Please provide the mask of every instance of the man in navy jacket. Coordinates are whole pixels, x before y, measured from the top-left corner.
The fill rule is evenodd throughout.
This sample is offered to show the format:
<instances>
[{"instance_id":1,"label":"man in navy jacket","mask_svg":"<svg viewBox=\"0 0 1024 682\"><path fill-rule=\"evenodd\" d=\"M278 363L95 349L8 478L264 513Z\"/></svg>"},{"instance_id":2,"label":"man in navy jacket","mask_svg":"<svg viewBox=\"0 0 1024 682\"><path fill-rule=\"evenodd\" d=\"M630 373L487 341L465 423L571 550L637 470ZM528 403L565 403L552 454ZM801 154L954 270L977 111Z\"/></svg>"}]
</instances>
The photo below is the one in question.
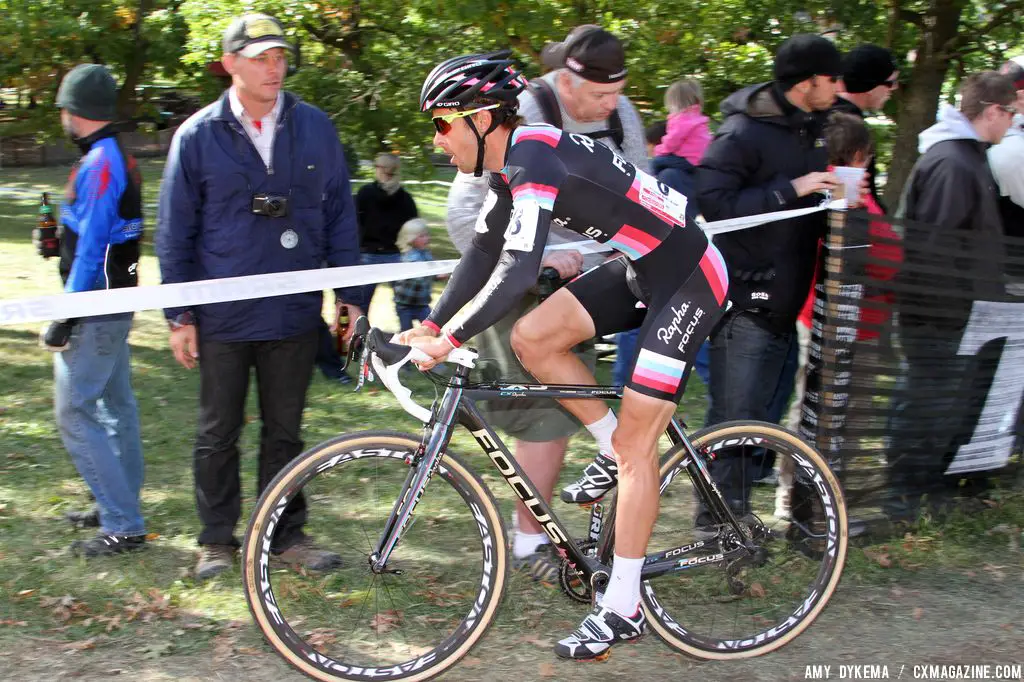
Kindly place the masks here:
<instances>
[{"instance_id":1,"label":"man in navy jacket","mask_svg":"<svg viewBox=\"0 0 1024 682\"><path fill-rule=\"evenodd\" d=\"M156 245L164 283L171 283L299 270L357 264L358 234L344 154L333 125L324 113L281 89L292 50L279 23L267 15L251 14L235 20L224 33L222 61L234 84L222 97L184 122L173 139L163 178ZM202 551L195 575L202 580L229 569L239 543L234 533L241 507L238 440L244 421L244 407L251 369L255 366L262 421L258 484L261 492L274 476L304 448L300 436L301 419L316 353L322 303L321 292L308 293L165 310L171 330L170 344L177 361L188 369L200 365L200 412L194 456L197 507L203 527L198 539ZM272 549L284 563L321 571L338 566L339 556L315 546L302 530L306 517L305 499L298 497L284 512ZM338 312L346 305L352 320L362 313L354 306L359 291L336 290Z\"/></svg>"}]
</instances>

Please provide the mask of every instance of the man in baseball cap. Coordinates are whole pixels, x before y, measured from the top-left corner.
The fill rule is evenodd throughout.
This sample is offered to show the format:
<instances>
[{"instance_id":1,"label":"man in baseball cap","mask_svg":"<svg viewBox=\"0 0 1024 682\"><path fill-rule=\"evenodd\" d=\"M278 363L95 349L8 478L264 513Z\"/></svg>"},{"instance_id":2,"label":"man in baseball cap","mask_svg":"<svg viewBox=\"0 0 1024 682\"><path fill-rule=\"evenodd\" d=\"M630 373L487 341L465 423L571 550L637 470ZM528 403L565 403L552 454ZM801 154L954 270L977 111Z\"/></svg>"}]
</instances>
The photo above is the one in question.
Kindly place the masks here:
<instances>
[{"instance_id":1,"label":"man in baseball cap","mask_svg":"<svg viewBox=\"0 0 1024 682\"><path fill-rule=\"evenodd\" d=\"M264 14L247 14L234 20L225 31L222 42L223 52L227 54L238 54L247 58L253 58L272 48L281 48L294 53L294 47L285 40L285 35L281 24L274 18Z\"/></svg>"},{"instance_id":2,"label":"man in baseball cap","mask_svg":"<svg viewBox=\"0 0 1024 682\"><path fill-rule=\"evenodd\" d=\"M628 72L625 63L625 53L621 42L617 37L597 25L582 25L572 30L563 42L549 43L542 49L541 60L548 68L555 69L566 67L586 80L597 83L614 83L624 80Z\"/></svg>"}]
</instances>

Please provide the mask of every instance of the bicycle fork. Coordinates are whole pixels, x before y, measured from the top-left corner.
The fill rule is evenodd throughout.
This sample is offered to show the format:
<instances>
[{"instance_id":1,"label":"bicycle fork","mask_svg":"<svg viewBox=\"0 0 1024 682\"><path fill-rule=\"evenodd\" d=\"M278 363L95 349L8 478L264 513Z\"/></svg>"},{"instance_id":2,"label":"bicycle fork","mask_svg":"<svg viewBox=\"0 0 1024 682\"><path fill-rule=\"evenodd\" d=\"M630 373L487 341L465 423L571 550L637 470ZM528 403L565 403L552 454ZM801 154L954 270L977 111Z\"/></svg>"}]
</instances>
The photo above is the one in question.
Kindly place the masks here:
<instances>
[{"instance_id":1,"label":"bicycle fork","mask_svg":"<svg viewBox=\"0 0 1024 682\"><path fill-rule=\"evenodd\" d=\"M440 465L441 458L446 450L453 432L455 417L462 394L462 387L450 387L445 392L435 418L424 427L429 436L416 452L409 456L406 461L410 469L402 490L390 514L375 551L369 558L371 570L376 573L400 573L398 569L387 570L387 562L413 519L415 509L433 475Z\"/></svg>"}]
</instances>

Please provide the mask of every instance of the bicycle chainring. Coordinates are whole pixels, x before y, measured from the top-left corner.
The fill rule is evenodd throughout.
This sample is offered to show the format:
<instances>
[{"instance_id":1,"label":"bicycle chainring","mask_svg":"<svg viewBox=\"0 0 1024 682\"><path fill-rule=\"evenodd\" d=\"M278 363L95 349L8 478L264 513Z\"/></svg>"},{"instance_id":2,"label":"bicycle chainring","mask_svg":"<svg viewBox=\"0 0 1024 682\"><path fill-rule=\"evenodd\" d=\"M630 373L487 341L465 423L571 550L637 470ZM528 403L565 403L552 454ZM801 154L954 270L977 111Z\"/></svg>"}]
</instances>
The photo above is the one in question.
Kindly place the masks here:
<instances>
[{"instance_id":1,"label":"bicycle chainring","mask_svg":"<svg viewBox=\"0 0 1024 682\"><path fill-rule=\"evenodd\" d=\"M559 585L563 592L572 600L580 603L591 604L593 595L589 584L583 578L580 572L573 568L569 563L567 559L563 558L560 563L559 578ZM592 540L577 540L577 545L584 553L589 555L596 551L597 543Z\"/></svg>"}]
</instances>

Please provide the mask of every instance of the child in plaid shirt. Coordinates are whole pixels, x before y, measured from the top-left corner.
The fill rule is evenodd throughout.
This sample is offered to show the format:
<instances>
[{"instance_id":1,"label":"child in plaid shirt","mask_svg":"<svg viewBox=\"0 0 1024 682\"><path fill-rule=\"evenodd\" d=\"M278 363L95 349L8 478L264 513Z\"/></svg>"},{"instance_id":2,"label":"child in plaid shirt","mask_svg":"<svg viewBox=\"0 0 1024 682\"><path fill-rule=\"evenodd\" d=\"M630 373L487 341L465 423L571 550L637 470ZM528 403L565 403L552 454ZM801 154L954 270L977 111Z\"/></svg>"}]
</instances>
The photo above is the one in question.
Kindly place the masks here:
<instances>
[{"instance_id":1,"label":"child in plaid shirt","mask_svg":"<svg viewBox=\"0 0 1024 682\"><path fill-rule=\"evenodd\" d=\"M434 275L417 278L401 280L394 283L394 300L402 332L412 328L414 319L423 322L429 315ZM415 218L404 223L399 233L396 241L402 252L402 262L433 261L429 248L429 232L426 220Z\"/></svg>"}]
</instances>

